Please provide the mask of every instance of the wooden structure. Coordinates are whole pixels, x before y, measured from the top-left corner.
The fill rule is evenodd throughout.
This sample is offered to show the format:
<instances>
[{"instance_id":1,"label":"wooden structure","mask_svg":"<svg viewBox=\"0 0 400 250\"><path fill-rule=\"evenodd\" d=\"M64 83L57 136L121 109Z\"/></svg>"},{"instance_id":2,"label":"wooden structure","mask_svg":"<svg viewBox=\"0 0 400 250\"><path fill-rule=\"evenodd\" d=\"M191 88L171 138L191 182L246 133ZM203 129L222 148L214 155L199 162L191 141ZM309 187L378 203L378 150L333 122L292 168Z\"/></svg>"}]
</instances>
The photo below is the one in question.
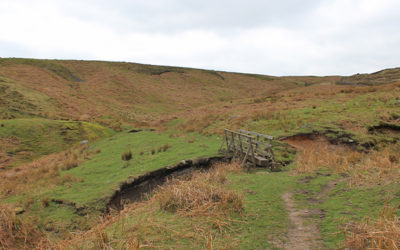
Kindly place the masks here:
<instances>
[{"instance_id":1,"label":"wooden structure","mask_svg":"<svg viewBox=\"0 0 400 250\"><path fill-rule=\"evenodd\" d=\"M271 141L274 140L272 136L257 133L240 129L236 131L225 129L224 134L224 138L219 151L220 152L232 157L232 161L236 159L241 159L241 165L249 164L254 167L268 167L274 170L275 166L275 161L272 149Z\"/></svg>"}]
</instances>

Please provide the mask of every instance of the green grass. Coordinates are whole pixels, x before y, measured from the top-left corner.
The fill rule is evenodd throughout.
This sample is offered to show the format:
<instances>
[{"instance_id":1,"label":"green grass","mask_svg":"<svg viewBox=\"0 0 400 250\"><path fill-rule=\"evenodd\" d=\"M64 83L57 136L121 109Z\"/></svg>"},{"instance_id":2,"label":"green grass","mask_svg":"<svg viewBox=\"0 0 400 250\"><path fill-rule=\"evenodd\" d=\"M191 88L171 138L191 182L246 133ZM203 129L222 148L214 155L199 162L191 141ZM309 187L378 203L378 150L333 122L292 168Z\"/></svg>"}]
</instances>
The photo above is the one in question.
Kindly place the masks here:
<instances>
[{"instance_id":1,"label":"green grass","mask_svg":"<svg viewBox=\"0 0 400 250\"><path fill-rule=\"evenodd\" d=\"M26 118L41 115L45 109L48 114L54 113L55 109L53 104L53 100L45 94L39 91L34 90L27 87L15 80L0 76L0 119Z\"/></svg>"},{"instance_id":2,"label":"green grass","mask_svg":"<svg viewBox=\"0 0 400 250\"><path fill-rule=\"evenodd\" d=\"M35 118L21 118L23 119L0 120L0 138L14 139L17 144L10 148L5 149L7 154L16 157L13 166L26 162L44 155L61 151L82 140L87 140L92 141L112 135L113 131L100 125L86 122L64 121Z\"/></svg>"},{"instance_id":3,"label":"green grass","mask_svg":"<svg viewBox=\"0 0 400 250\"><path fill-rule=\"evenodd\" d=\"M68 175L76 176L81 181L60 183L54 189L43 187L40 192L9 197L5 202L21 206L29 199L35 200L34 204L23 214L24 218L36 217L40 218L39 226L43 228L50 227L57 228L63 232L62 228L70 230L74 228L85 229L89 223L87 218L76 213L74 206L79 207L86 207L83 213L90 214L90 221L95 221L105 208L110 197L115 190L119 188L120 183L132 177L140 175L152 170L175 164L184 159L191 159L203 156L212 156L217 154L221 139L215 136L203 136L196 134L188 134L183 137L170 137L169 133L161 134L155 132L146 131L135 133L122 132L107 138L89 144L89 149L101 151L77 167L66 171L61 171L61 177ZM49 207L42 207L39 201L45 197L64 201L64 204L57 204L51 201ZM122 161L121 155L129 149L132 153L132 161ZM164 152L158 152L158 149L167 144L171 146ZM24 121L18 121L19 126L23 126ZM65 122L65 126L71 127L71 123ZM34 131L23 130L27 133L34 133ZM154 148L155 154L150 153ZM73 207L67 204L75 204Z\"/></svg>"},{"instance_id":4,"label":"green grass","mask_svg":"<svg viewBox=\"0 0 400 250\"><path fill-rule=\"evenodd\" d=\"M144 204L144 206L134 210L123 216L121 220L109 226L106 230L110 239L117 241L128 238L127 232L134 230L136 236L143 243L150 242L153 247L161 249L179 248L186 249L206 249L206 242L205 235L213 235L213 247L217 249L229 248L238 249L268 249L274 247L274 242L284 241L284 236L287 231L288 225L287 214L284 203L281 198L282 194L286 192L292 188L295 177L291 176L286 172L274 173L264 170L257 170L252 172L230 175L227 187L244 195L244 210L242 214L232 214L230 225L225 225L222 232L212 223L225 218L206 218L202 216L186 217L174 212L164 211L159 208L157 203ZM199 227L203 229L197 232L192 231ZM191 235L195 232L196 236Z\"/></svg>"},{"instance_id":5,"label":"green grass","mask_svg":"<svg viewBox=\"0 0 400 250\"><path fill-rule=\"evenodd\" d=\"M346 94L339 94L328 100L310 100L305 102L306 107L296 108L274 112L266 112L246 121L246 125L249 130L276 136L289 136L297 134L319 134L324 135L331 141L335 141L341 143L346 143L351 140L362 147L367 147L377 145L380 143L390 143L395 141L399 138L378 134L369 134L344 128L343 123L348 123L357 125L366 129L372 125L379 124L388 118L383 115L391 113L395 118L398 107L398 103L395 98L386 99L387 92L375 92L373 93L366 93L350 99L343 100Z\"/></svg>"},{"instance_id":6,"label":"green grass","mask_svg":"<svg viewBox=\"0 0 400 250\"><path fill-rule=\"evenodd\" d=\"M288 219L285 204L281 197L286 192L290 190L293 186L294 177L290 176L287 172L272 173L267 171L256 171L254 172L231 176L232 183L230 187L241 192L245 195L245 211L243 219L246 223L241 223L237 225L239 230L236 236L239 242L240 249L260 249L273 248L273 242L284 241L284 236L287 231L288 225Z\"/></svg>"},{"instance_id":7,"label":"green grass","mask_svg":"<svg viewBox=\"0 0 400 250\"><path fill-rule=\"evenodd\" d=\"M69 171L66 171L62 174L68 174L82 178L83 182L74 184L71 187L63 186L57 189L54 196L60 199L70 201L79 204L88 204L100 202L104 206L103 198L110 196L119 186L121 182L126 180L130 177L134 177L159 168L175 164L181 160L193 158L201 156L211 156L217 154L217 152L220 141L216 136L209 137L193 134L189 134L184 137L169 137L168 133L162 134L145 131L137 133L121 133L107 139L99 141L92 145L93 148L101 150L101 152L80 166ZM132 152L132 159L127 163L121 159L122 153L129 150ZM157 152L159 148L167 144L171 146L166 152ZM154 155L150 152L154 149L156 151ZM85 190L84 194L79 191ZM143 151L143 155L139 154Z\"/></svg>"},{"instance_id":8,"label":"green grass","mask_svg":"<svg viewBox=\"0 0 400 250\"><path fill-rule=\"evenodd\" d=\"M346 181L339 182L324 198L322 203L310 203L308 199L313 198L320 192L328 182L341 178L335 175L328 175L326 171L324 174L316 174L302 175L298 177L295 191L297 200L300 206L306 207L310 209L318 209L323 211L323 218L314 218L313 223L320 224L321 235L326 247L331 249L341 247L341 243L344 239L343 230L344 225L350 222L361 221L365 218L375 218L386 202L388 202L396 206L400 206L400 184L398 183L383 186L367 187L350 187ZM306 181L306 176L311 177ZM400 216L400 210L396 213Z\"/></svg>"}]
</instances>

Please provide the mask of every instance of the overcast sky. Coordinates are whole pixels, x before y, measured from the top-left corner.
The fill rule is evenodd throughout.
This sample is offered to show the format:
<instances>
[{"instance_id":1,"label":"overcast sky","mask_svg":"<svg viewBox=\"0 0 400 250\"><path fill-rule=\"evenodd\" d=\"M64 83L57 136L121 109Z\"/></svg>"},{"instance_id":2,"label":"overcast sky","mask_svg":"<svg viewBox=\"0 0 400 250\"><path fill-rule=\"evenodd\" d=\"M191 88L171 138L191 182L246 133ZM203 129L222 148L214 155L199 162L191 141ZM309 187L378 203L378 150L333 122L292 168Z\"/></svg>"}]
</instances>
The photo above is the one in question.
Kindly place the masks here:
<instances>
[{"instance_id":1,"label":"overcast sky","mask_svg":"<svg viewBox=\"0 0 400 250\"><path fill-rule=\"evenodd\" d=\"M390 67L400 67L400 0L246 0L65 0L0 0L0 57L46 58L125 61L151 64L181 66L229 71L257 73L275 75L346 75L361 72L371 72Z\"/></svg>"}]
</instances>

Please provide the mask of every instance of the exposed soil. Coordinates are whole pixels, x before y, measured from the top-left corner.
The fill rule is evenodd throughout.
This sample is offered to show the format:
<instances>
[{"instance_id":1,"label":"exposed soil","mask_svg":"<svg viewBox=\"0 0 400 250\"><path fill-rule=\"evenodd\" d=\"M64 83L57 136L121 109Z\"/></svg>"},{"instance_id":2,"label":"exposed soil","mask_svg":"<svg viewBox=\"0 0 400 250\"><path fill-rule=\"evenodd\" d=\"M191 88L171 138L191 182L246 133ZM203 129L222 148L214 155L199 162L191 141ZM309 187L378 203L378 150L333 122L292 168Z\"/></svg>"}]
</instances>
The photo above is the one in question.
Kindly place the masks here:
<instances>
[{"instance_id":1,"label":"exposed soil","mask_svg":"<svg viewBox=\"0 0 400 250\"><path fill-rule=\"evenodd\" d=\"M155 129L130 129L132 130L128 131L128 133L135 133L145 131L155 131Z\"/></svg>"},{"instance_id":2,"label":"exposed soil","mask_svg":"<svg viewBox=\"0 0 400 250\"><path fill-rule=\"evenodd\" d=\"M338 149L346 149L350 148L346 145L341 144L341 145L331 143L329 140L324 137L319 136L315 136L295 135L297 136L290 137L284 140L282 140L295 148L299 150L308 150L311 148L318 148L327 147L329 151L333 152Z\"/></svg>"},{"instance_id":3,"label":"exposed soil","mask_svg":"<svg viewBox=\"0 0 400 250\"><path fill-rule=\"evenodd\" d=\"M328 143L332 145L340 145L348 147L355 150L359 150L356 146L360 146L366 150L367 150L375 145L375 142L371 141L366 141L368 142L361 143L354 138L350 133L344 132L340 132L331 130L327 130L324 132L300 133L295 135L282 138L279 139L290 144L296 146L297 142L310 141L323 141Z\"/></svg>"},{"instance_id":4,"label":"exposed soil","mask_svg":"<svg viewBox=\"0 0 400 250\"><path fill-rule=\"evenodd\" d=\"M374 126L370 127L367 131L371 134L379 133L384 135L393 137L394 136L396 137L400 135L400 126L396 124L385 123L381 123L381 124Z\"/></svg>"},{"instance_id":5,"label":"exposed soil","mask_svg":"<svg viewBox=\"0 0 400 250\"><path fill-rule=\"evenodd\" d=\"M81 216L87 215L87 211L88 207L84 206L79 206L75 203L57 199L52 199L51 201L59 205L64 205L69 206L75 210L75 214L76 213Z\"/></svg>"},{"instance_id":6,"label":"exposed soil","mask_svg":"<svg viewBox=\"0 0 400 250\"><path fill-rule=\"evenodd\" d=\"M291 192L286 192L282 197L286 204L286 207L289 214L289 219L290 223L289 230L287 236L288 240L284 243L283 248L286 249L322 249L323 244L320 238L320 232L316 224L310 223L306 223L305 218L310 217L315 214L320 212L306 209L297 209L295 201Z\"/></svg>"},{"instance_id":7,"label":"exposed soil","mask_svg":"<svg viewBox=\"0 0 400 250\"><path fill-rule=\"evenodd\" d=\"M286 207L289 214L290 227L287 236L288 240L283 246L284 249L323 249L323 244L318 226L307 218L315 217L324 218L324 211L317 209L299 209L296 207L296 203L291 192L287 192L282 197L286 204ZM308 198L308 202L313 203L323 203L326 199L331 191L334 189L337 184L343 180L342 178L328 182L319 193L314 197ZM315 177L307 176L302 181L308 181ZM302 193L309 194L308 190L301 190Z\"/></svg>"},{"instance_id":8,"label":"exposed soil","mask_svg":"<svg viewBox=\"0 0 400 250\"><path fill-rule=\"evenodd\" d=\"M344 178L339 178L341 179L334 180L327 183L323 188L321 192L317 195L316 195L315 199L320 203L324 202L329 194L335 187L339 182L343 181Z\"/></svg>"},{"instance_id":9,"label":"exposed soil","mask_svg":"<svg viewBox=\"0 0 400 250\"><path fill-rule=\"evenodd\" d=\"M316 136L312 134L299 134L287 138L283 140L285 142L295 147L296 148L303 148L304 146L304 144L311 144L315 142L316 141L326 141L321 138Z\"/></svg>"},{"instance_id":10,"label":"exposed soil","mask_svg":"<svg viewBox=\"0 0 400 250\"><path fill-rule=\"evenodd\" d=\"M397 130L389 128L383 128L376 131L378 132L378 133L389 136L398 136L400 132L399 130Z\"/></svg>"}]
</instances>

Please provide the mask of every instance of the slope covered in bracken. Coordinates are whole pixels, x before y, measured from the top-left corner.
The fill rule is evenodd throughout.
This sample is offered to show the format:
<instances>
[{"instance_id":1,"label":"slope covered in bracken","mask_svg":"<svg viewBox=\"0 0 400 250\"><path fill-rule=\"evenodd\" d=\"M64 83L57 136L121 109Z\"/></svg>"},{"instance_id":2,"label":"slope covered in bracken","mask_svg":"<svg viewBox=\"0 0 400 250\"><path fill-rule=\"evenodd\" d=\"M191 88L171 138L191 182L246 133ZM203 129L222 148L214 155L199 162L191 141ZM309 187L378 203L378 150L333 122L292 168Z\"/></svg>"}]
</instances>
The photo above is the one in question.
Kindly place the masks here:
<instances>
[{"instance_id":1,"label":"slope covered in bracken","mask_svg":"<svg viewBox=\"0 0 400 250\"><path fill-rule=\"evenodd\" d=\"M169 114L190 109L208 104L228 101L240 98L266 95L288 89L320 82L333 83L338 79L334 77L323 78L319 77L274 77L257 75L221 72L184 68L146 65L130 63L114 62L42 60L26 59L0 59L0 90L1 118L5 119L24 116L40 116L55 119L68 119L97 121L105 124L113 121L138 122L142 123L156 120L160 114Z\"/></svg>"}]
</instances>

